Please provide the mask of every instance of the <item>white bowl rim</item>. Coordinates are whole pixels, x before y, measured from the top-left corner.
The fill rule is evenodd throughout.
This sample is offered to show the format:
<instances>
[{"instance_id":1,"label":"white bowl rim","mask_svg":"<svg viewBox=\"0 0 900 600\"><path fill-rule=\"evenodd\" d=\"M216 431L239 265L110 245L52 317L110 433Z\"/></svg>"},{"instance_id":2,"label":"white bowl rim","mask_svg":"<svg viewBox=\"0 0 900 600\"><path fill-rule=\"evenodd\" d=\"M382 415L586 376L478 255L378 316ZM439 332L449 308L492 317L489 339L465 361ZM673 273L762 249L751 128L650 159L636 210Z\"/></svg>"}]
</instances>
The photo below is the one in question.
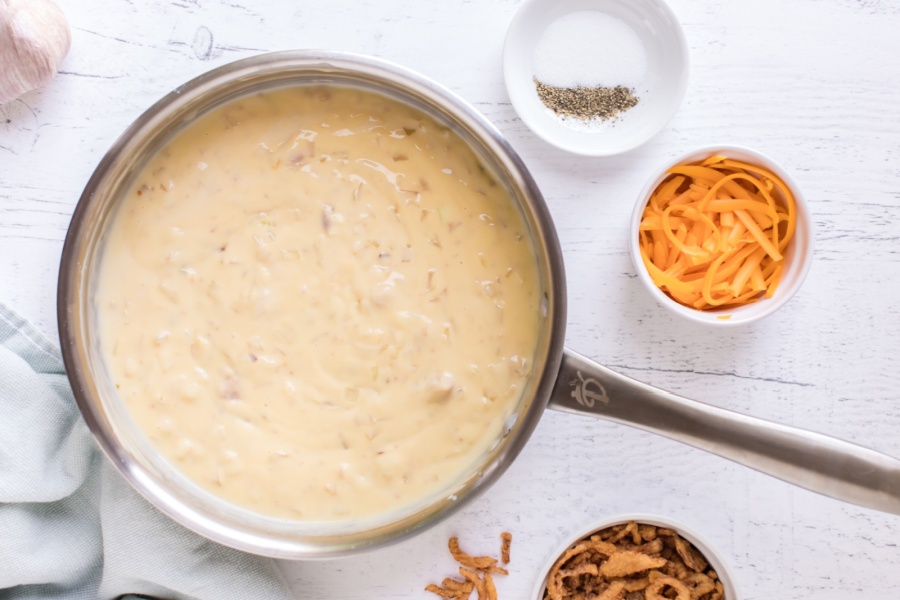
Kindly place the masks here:
<instances>
[{"instance_id":1,"label":"white bowl rim","mask_svg":"<svg viewBox=\"0 0 900 600\"><path fill-rule=\"evenodd\" d=\"M740 597L737 584L731 566L707 539L694 528L676 519L649 513L623 513L591 521L568 537L553 550L538 572L538 577L529 600L542 600L548 573L560 556L575 543L602 529L634 521L640 524L648 524L675 530L685 539L693 544L715 570L725 589L724 600L738 600Z\"/></svg>"},{"instance_id":2,"label":"white bowl rim","mask_svg":"<svg viewBox=\"0 0 900 600\"><path fill-rule=\"evenodd\" d=\"M677 93L672 96L669 113L654 130L648 130L645 134L632 137L630 142L613 147L602 143L595 145L580 145L568 143L551 135L538 124L530 111L526 109L520 95L511 91L515 89L512 83L511 66L519 57L514 56L511 40L528 15L538 4L558 5L562 2L573 4L584 4L578 0L527 0L518 9L508 27L504 41L503 58L504 83L511 103L519 117L532 133L551 145L574 154L595 157L609 157L626 153L643 145L661 132L672 120L682 104L688 88L690 68L690 52L683 26L675 13L666 0L644 0L655 4L675 25L673 32L677 40L678 51L683 58L683 66L677 87ZM621 0L594 0L600 2ZM573 10L584 10L582 7Z\"/></svg>"},{"instance_id":3,"label":"white bowl rim","mask_svg":"<svg viewBox=\"0 0 900 600\"><path fill-rule=\"evenodd\" d=\"M715 144L697 148L672 159L667 159L660 168L654 169L638 196L631 217L629 231L629 250L638 278L659 304L671 311L696 323L717 327L737 327L758 321L771 315L793 298L806 279L813 260L814 240L812 221L809 206L801 189L791 175L782 168L774 159L755 149L737 144ZM654 284L641 259L639 243L639 227L642 215L650 195L666 175L666 171L671 167L685 162L699 160L701 155L711 156L730 152L744 154L753 157L753 161L770 170L782 179L792 192L797 206L797 232L792 244L802 242L803 248L793 252L802 252L800 265L791 269L792 279L786 282L783 278L773 297L754 304L733 308L726 311L702 311L684 306L668 296ZM730 316L726 319L718 318L727 312ZM746 315L748 308L753 311Z\"/></svg>"}]
</instances>

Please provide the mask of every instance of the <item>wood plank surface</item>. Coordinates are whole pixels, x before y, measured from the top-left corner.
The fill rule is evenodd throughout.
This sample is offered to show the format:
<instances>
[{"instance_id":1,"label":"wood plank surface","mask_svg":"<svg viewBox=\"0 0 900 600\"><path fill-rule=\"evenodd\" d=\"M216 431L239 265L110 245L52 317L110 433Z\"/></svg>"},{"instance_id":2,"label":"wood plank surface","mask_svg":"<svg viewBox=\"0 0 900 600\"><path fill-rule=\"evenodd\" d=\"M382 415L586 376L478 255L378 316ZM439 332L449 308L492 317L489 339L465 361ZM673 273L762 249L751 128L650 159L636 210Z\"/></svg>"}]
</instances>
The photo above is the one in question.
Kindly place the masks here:
<instances>
[{"instance_id":1,"label":"wood plank surface","mask_svg":"<svg viewBox=\"0 0 900 600\"><path fill-rule=\"evenodd\" d=\"M93 169L120 132L146 108L177 85L216 66L265 51L295 48L325 48L372 54L404 64L440 82L476 106L509 138L534 174L552 210L564 250L569 286L568 345L635 378L717 405L844 438L900 456L900 148L900 6L897 0L758 0L754 2L670 0L686 29L692 60L691 81L684 105L668 127L645 146L618 158L590 159L566 154L537 139L516 116L502 83L501 52L506 29L520 0L469 0L450 3L407 0L252 1L246 0L58 0L73 26L73 49L50 87L0 107L0 298L55 338L55 298L58 261L70 215ZM900 519L827 499L662 438L586 418L548 413L518 460L496 486L462 512L416 538L386 550L338 561L283 564L298 598L325 600L427 599L424 586L454 572L445 541L458 533L466 548L495 552L500 531L514 532L512 573L497 581L502 600L528 599L540 566L563 537L586 522L621 512L647 512L679 518L702 532L730 560L746 600L900 598ZM799 295L772 318L745 328L718 332L676 319L656 305L637 280L626 247L628 221L636 196L652 169L685 151L712 143L742 144L767 152L796 177L814 213L815 263Z\"/></svg>"}]
</instances>

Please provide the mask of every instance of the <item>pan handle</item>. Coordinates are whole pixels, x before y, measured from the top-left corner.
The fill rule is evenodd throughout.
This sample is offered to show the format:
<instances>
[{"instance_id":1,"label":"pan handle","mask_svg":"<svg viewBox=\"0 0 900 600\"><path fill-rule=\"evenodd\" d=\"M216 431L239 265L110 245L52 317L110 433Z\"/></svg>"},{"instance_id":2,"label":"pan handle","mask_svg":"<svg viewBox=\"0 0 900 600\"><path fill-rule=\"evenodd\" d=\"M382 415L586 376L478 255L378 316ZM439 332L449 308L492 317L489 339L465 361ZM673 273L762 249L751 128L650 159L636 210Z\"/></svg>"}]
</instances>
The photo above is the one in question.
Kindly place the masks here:
<instances>
[{"instance_id":1,"label":"pan handle","mask_svg":"<svg viewBox=\"0 0 900 600\"><path fill-rule=\"evenodd\" d=\"M809 490L843 501L894 514L900 514L900 460L861 446L821 434L760 419L688 399L623 376L566 348L559 374L548 407L560 411L593 416L645 430L704 450Z\"/></svg>"}]
</instances>

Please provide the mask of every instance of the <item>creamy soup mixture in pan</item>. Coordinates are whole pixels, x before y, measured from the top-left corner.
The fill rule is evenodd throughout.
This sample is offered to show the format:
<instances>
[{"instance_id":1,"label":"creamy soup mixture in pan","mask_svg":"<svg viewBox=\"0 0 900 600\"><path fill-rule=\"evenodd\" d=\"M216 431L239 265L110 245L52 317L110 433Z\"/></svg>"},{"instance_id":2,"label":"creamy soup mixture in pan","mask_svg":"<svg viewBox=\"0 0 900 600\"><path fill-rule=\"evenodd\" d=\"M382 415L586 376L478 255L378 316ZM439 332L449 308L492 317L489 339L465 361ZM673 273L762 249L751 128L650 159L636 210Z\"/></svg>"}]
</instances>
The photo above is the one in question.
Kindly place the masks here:
<instances>
[{"instance_id":1,"label":"creamy soup mixture in pan","mask_svg":"<svg viewBox=\"0 0 900 600\"><path fill-rule=\"evenodd\" d=\"M293 87L242 98L216 109L175 136L138 174L112 221L95 296L103 355L123 403L154 446L185 475L215 495L262 514L301 520L335 520L378 515L423 499L458 480L498 440L530 374L538 336L542 292L530 238L514 203L459 137L420 112L375 93L340 87Z\"/></svg>"}]
</instances>

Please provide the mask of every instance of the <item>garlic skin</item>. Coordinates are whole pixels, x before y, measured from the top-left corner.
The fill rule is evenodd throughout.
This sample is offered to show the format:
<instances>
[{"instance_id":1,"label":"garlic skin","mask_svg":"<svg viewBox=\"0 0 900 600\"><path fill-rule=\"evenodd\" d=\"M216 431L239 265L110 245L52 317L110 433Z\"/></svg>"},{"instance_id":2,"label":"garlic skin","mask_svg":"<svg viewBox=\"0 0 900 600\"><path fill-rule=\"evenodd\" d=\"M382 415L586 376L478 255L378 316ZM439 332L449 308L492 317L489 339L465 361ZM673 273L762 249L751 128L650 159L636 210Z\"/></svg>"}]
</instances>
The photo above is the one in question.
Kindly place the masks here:
<instances>
[{"instance_id":1,"label":"garlic skin","mask_svg":"<svg viewBox=\"0 0 900 600\"><path fill-rule=\"evenodd\" d=\"M67 20L58 6L50 0L0 0L0 104L10 102L27 92L46 85L57 72L62 61L70 49L71 37Z\"/></svg>"}]
</instances>

